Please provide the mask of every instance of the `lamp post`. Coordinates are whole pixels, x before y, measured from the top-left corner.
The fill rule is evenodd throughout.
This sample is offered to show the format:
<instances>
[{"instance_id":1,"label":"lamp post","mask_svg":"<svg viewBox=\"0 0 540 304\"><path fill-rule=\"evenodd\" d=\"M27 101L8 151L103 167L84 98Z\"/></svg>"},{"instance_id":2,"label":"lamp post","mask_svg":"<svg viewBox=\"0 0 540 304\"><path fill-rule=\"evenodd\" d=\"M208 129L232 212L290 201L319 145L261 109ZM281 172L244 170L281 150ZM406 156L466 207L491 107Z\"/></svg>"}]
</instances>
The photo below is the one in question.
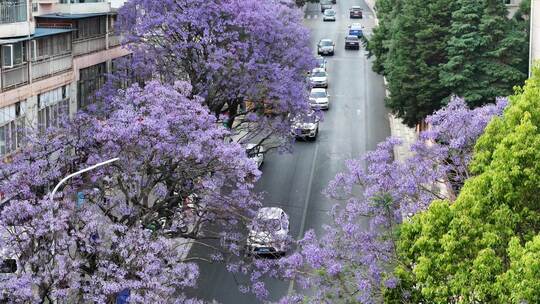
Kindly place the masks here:
<instances>
[{"instance_id":1,"label":"lamp post","mask_svg":"<svg viewBox=\"0 0 540 304\"><path fill-rule=\"evenodd\" d=\"M51 193L49 198L51 202L54 200L54 196L57 191L63 183L64 183L69 179L73 177L81 174L88 171L92 170L96 168L113 162L119 160L118 156L117 158L110 159L106 161L98 163L87 168L80 170L65 177L56 185Z\"/></svg>"}]
</instances>

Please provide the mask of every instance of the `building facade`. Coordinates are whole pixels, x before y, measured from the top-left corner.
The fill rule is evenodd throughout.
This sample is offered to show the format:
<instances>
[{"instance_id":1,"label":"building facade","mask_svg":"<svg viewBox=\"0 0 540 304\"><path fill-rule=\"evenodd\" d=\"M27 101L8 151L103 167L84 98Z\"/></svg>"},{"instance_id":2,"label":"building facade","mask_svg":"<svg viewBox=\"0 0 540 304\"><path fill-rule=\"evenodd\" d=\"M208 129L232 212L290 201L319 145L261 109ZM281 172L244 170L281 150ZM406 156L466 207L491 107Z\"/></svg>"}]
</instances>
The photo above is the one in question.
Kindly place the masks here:
<instances>
[{"instance_id":1,"label":"building facade","mask_svg":"<svg viewBox=\"0 0 540 304\"><path fill-rule=\"evenodd\" d=\"M58 123L62 119L68 117L85 106L93 95L105 83L105 74L110 71L112 59L128 55L128 51L120 46L120 38L113 32L116 19L116 11L107 0L0 0L0 156L8 155L20 146L23 130L28 129L43 130Z\"/></svg>"}]
</instances>

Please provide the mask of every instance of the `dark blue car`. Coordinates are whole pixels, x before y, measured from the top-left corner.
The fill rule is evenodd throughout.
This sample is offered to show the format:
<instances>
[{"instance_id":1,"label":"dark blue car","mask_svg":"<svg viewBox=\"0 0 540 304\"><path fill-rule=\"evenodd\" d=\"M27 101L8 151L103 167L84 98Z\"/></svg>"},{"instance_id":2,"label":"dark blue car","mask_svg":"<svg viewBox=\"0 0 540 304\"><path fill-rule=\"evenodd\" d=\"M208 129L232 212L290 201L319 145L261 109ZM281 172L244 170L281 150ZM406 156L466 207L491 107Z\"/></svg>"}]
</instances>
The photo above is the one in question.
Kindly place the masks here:
<instances>
[{"instance_id":1,"label":"dark blue car","mask_svg":"<svg viewBox=\"0 0 540 304\"><path fill-rule=\"evenodd\" d=\"M351 35L356 36L359 38L361 38L363 36L363 32L362 27L360 24L354 24L350 26L349 27L348 35Z\"/></svg>"}]
</instances>

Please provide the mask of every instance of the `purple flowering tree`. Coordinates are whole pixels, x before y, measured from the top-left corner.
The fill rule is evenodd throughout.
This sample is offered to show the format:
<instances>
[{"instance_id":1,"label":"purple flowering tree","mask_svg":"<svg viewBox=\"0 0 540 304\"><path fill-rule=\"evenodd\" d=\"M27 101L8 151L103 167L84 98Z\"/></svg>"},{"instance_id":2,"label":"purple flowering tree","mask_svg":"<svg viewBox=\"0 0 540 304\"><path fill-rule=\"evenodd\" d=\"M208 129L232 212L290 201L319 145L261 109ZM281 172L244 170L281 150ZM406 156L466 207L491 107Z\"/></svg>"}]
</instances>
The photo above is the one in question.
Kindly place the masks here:
<instances>
[{"instance_id":1,"label":"purple flowering tree","mask_svg":"<svg viewBox=\"0 0 540 304\"><path fill-rule=\"evenodd\" d=\"M290 123L287 115L301 113L307 111L306 74L315 64L309 45L309 32L302 24L302 13L286 1L232 0L215 1L197 0L167 0L158 2L150 0L133 0L124 5L119 14L119 29L125 37L124 41L134 53L127 69L144 78L158 78L162 82L187 81L193 86L193 94L203 97L204 103L216 117L220 117L226 126L235 130L235 142L272 142L271 146L282 144L282 140L289 137Z\"/></svg>"},{"instance_id":2,"label":"purple flowering tree","mask_svg":"<svg viewBox=\"0 0 540 304\"><path fill-rule=\"evenodd\" d=\"M401 144L398 140L390 138L378 145L375 151L367 153L363 158L347 161L347 172L339 173L326 190L327 197L339 201L331 211L333 224L326 227L322 236L316 236L313 231L308 231L299 243L297 252L280 261L283 276L296 280L303 288L312 288L315 292L309 303L378 303L382 301L384 288L395 288L398 282L392 273L396 259L395 244L397 228L400 223L419 211L425 210L434 199L454 199L465 179L472 175L468 168L476 140L494 115L500 115L506 104L506 99L499 99L497 104L469 110L463 99L454 98L447 106L426 119L431 129L421 133L418 141L411 146L413 156L403 162L396 162L393 157L394 146ZM303 297L293 296L283 299L283 303L299 302Z\"/></svg>"},{"instance_id":3,"label":"purple flowering tree","mask_svg":"<svg viewBox=\"0 0 540 304\"><path fill-rule=\"evenodd\" d=\"M215 238L222 245L209 248L216 253L231 252L238 254L238 244L233 241L260 202L251 189L260 172L238 144L223 142L229 131L217 125L215 116L208 112L201 98L192 97L190 84L178 82L171 86L149 81L144 88L132 86L110 100L108 115L100 117L81 114L60 128L52 129L45 134L33 134L28 139L28 144L8 162L0 165L0 190L9 200L0 206L0 257L17 259L18 272L0 276L0 302L23 303L47 301L112 303L121 291L129 291L131 303L175 303L187 301L182 292L184 288L195 286L198 272L195 262L200 258L187 255L189 244ZM48 193L59 180L68 174L113 157L120 157L118 161L68 181L52 202ZM84 200L75 200L77 191L84 193Z\"/></svg>"}]
</instances>

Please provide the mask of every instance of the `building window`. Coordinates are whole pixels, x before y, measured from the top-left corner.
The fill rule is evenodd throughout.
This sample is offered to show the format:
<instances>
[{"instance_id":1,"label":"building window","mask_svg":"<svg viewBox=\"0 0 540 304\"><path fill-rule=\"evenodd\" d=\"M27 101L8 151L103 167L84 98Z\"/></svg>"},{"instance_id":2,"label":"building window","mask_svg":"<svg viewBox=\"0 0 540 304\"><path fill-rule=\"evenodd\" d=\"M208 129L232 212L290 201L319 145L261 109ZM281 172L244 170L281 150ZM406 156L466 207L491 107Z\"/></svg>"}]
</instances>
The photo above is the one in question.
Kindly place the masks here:
<instances>
[{"instance_id":1,"label":"building window","mask_svg":"<svg viewBox=\"0 0 540 304\"><path fill-rule=\"evenodd\" d=\"M27 8L25 0L15 0L11 1L1 0L0 3L0 23L4 24L7 23L11 23L22 22L27 20Z\"/></svg>"},{"instance_id":2,"label":"building window","mask_svg":"<svg viewBox=\"0 0 540 304\"><path fill-rule=\"evenodd\" d=\"M8 44L2 45L2 67L7 68L13 67L21 64L26 62L25 46L25 42L17 42L19 43Z\"/></svg>"},{"instance_id":3,"label":"building window","mask_svg":"<svg viewBox=\"0 0 540 304\"><path fill-rule=\"evenodd\" d=\"M19 148L23 140L25 133L25 123L26 101L23 101L0 109L0 155L4 155L12 152Z\"/></svg>"},{"instance_id":4,"label":"building window","mask_svg":"<svg viewBox=\"0 0 540 304\"><path fill-rule=\"evenodd\" d=\"M79 110L85 108L93 99L96 92L105 85L106 77L106 64L104 61L103 63L88 67L80 70L78 85L78 96L77 101Z\"/></svg>"},{"instance_id":5,"label":"building window","mask_svg":"<svg viewBox=\"0 0 540 304\"><path fill-rule=\"evenodd\" d=\"M38 127L40 132L44 132L51 127L58 127L60 122L69 119L69 87L65 84L64 86L42 93L38 95Z\"/></svg>"},{"instance_id":6,"label":"building window","mask_svg":"<svg viewBox=\"0 0 540 304\"><path fill-rule=\"evenodd\" d=\"M35 60L66 54L71 52L71 35L67 34L63 34L61 35L57 35L40 38L37 39L31 44L32 48L31 56L35 56Z\"/></svg>"},{"instance_id":7,"label":"building window","mask_svg":"<svg viewBox=\"0 0 540 304\"><path fill-rule=\"evenodd\" d=\"M74 39L77 40L88 38L105 35L106 33L106 16L99 16L96 17L81 19L77 21L77 29L74 33Z\"/></svg>"}]
</instances>

